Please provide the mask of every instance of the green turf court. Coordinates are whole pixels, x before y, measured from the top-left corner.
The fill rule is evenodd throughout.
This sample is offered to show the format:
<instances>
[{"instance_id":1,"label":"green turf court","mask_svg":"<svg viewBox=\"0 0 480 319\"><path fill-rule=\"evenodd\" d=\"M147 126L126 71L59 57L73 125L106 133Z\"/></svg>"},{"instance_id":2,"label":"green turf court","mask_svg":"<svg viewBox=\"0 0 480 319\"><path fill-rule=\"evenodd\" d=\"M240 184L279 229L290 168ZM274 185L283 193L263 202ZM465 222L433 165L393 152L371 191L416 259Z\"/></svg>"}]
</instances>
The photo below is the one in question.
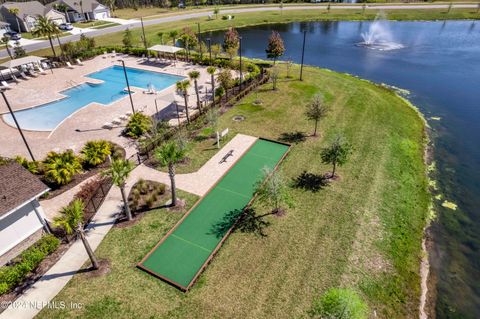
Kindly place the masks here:
<instances>
[{"instance_id":1,"label":"green turf court","mask_svg":"<svg viewBox=\"0 0 480 319\"><path fill-rule=\"evenodd\" d=\"M255 183L262 177L262 168L266 166L274 169L288 151L289 146L279 143L262 139L258 139L251 147L210 191L192 209L154 248L138 265L142 269L177 286L183 290L188 290L209 259L220 246L224 239L228 234L228 227L219 232L217 226L225 222L224 217L235 211L242 210L250 201L254 194Z\"/></svg>"}]
</instances>

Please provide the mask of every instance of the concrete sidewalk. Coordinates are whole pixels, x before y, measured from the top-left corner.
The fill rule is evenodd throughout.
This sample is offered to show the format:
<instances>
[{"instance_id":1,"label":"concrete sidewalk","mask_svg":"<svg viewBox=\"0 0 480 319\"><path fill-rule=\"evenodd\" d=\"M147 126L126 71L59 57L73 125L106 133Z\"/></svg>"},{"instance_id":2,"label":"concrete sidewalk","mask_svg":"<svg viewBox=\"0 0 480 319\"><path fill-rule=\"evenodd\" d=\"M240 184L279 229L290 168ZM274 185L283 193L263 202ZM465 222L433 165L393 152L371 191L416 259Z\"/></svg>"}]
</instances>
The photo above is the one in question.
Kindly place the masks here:
<instances>
[{"instance_id":1,"label":"concrete sidewalk","mask_svg":"<svg viewBox=\"0 0 480 319\"><path fill-rule=\"evenodd\" d=\"M42 308L47 307L52 300L88 260L88 256L81 241L77 240L65 253L54 266L0 315L0 319L30 319L40 312ZM176 180L178 188L201 196L205 195L208 191L256 141L255 137L238 134L195 173L177 175ZM122 212L122 197L118 187L113 186L99 210L87 228L87 238L91 246L95 250L114 224L117 217ZM133 186L140 178L157 181L170 185L169 174L141 165L132 171L126 185L126 193L128 194ZM219 163L225 154L233 149L233 155L228 158L226 162Z\"/></svg>"}]
</instances>

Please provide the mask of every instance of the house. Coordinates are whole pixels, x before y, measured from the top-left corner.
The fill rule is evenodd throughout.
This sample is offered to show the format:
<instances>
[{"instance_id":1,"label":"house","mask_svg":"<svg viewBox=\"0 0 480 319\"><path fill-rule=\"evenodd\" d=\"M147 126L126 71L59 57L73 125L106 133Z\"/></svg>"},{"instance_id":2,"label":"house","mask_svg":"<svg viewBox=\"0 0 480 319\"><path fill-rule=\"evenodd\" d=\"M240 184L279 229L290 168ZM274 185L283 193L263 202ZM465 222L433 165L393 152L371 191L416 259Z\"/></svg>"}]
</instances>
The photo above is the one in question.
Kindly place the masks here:
<instances>
[{"instance_id":1,"label":"house","mask_svg":"<svg viewBox=\"0 0 480 319\"><path fill-rule=\"evenodd\" d=\"M56 23L59 24L66 22L65 15L53 8L48 8L37 1L29 1L25 2L7 2L0 6L0 13L2 14L4 21L10 24L10 27L17 32L30 32L36 27L38 16L44 16Z\"/></svg>"},{"instance_id":2,"label":"house","mask_svg":"<svg viewBox=\"0 0 480 319\"><path fill-rule=\"evenodd\" d=\"M65 7L60 11L65 11L67 18L68 22L78 22L83 21L98 20L110 17L110 9L106 6L105 6L94 0L58 0L47 5L47 7L54 8L60 8L60 6Z\"/></svg>"},{"instance_id":3,"label":"house","mask_svg":"<svg viewBox=\"0 0 480 319\"><path fill-rule=\"evenodd\" d=\"M0 21L0 38L2 38L6 32L7 32L11 31L10 26L10 24L6 22Z\"/></svg>"},{"instance_id":4,"label":"house","mask_svg":"<svg viewBox=\"0 0 480 319\"><path fill-rule=\"evenodd\" d=\"M35 176L16 162L10 162L0 166L0 266L3 265L36 242L44 233L49 231L43 210L38 201L39 197L50 189Z\"/></svg>"}]
</instances>

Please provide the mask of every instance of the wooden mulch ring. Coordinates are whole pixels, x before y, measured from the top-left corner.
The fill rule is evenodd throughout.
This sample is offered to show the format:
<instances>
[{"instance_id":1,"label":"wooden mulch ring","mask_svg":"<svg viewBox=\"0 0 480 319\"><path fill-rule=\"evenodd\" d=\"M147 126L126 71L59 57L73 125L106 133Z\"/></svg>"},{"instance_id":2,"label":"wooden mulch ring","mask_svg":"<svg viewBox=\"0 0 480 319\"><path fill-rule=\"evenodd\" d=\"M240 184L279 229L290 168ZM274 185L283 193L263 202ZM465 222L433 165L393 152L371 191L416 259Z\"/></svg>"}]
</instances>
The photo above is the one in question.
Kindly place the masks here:
<instances>
[{"instance_id":1,"label":"wooden mulch ring","mask_svg":"<svg viewBox=\"0 0 480 319\"><path fill-rule=\"evenodd\" d=\"M323 176L325 180L329 182L333 181L337 181L341 180L341 177L340 176L336 174L333 176L332 177L331 172L328 172L323 175Z\"/></svg>"},{"instance_id":2,"label":"wooden mulch ring","mask_svg":"<svg viewBox=\"0 0 480 319\"><path fill-rule=\"evenodd\" d=\"M122 216L116 219L116 221L114 227L119 228L127 228L134 225L140 221L143 218L144 214L142 213L133 214L133 211L132 214L132 220L129 221L126 216Z\"/></svg>"},{"instance_id":3,"label":"wooden mulch ring","mask_svg":"<svg viewBox=\"0 0 480 319\"><path fill-rule=\"evenodd\" d=\"M185 207L186 205L186 201L181 199L177 198L177 205L173 207L171 205L170 207L171 200L169 200L166 204L167 207L168 205L168 210L174 212L178 212L182 211Z\"/></svg>"},{"instance_id":4,"label":"wooden mulch ring","mask_svg":"<svg viewBox=\"0 0 480 319\"><path fill-rule=\"evenodd\" d=\"M277 208L279 209L275 209L272 211L272 215L276 217L280 218L286 215L286 210L282 208Z\"/></svg>"},{"instance_id":5,"label":"wooden mulch ring","mask_svg":"<svg viewBox=\"0 0 480 319\"><path fill-rule=\"evenodd\" d=\"M87 269L83 269L78 272L80 272L84 273L86 277L91 278L99 277L108 274L111 270L111 265L109 260L107 259L100 259L99 261L98 259L98 264L99 268L95 270L90 267Z\"/></svg>"}]
</instances>

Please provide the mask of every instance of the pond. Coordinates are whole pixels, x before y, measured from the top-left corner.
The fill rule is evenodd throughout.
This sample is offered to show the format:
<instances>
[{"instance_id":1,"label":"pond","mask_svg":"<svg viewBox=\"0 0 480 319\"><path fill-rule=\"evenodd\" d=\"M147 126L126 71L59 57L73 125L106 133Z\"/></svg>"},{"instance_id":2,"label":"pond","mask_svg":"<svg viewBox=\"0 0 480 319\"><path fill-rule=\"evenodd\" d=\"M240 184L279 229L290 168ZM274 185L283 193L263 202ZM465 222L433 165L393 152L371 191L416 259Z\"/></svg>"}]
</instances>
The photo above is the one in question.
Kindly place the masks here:
<instances>
[{"instance_id":1,"label":"pond","mask_svg":"<svg viewBox=\"0 0 480 319\"><path fill-rule=\"evenodd\" d=\"M284 40L286 49L283 59L290 59L300 63L303 37L303 31L306 31L305 63L352 74L378 82L389 84L410 91L409 99L423 112L433 130L433 137L435 145L434 155L438 171L438 186L446 199L459 205L456 211L436 205L440 221L432 227L437 247L432 251L432 269L438 278L438 297L436 307L438 318L480 318L480 235L477 231L480 227L480 104L479 100L480 86L480 22L463 21L415 22L395 22L391 21L369 22L334 21L264 25L238 29L242 37L243 56L266 59L265 47L272 30L278 31ZM212 43L222 43L224 32L215 32L208 35L212 38ZM374 47L357 44L370 41L376 43Z\"/></svg>"}]
</instances>

